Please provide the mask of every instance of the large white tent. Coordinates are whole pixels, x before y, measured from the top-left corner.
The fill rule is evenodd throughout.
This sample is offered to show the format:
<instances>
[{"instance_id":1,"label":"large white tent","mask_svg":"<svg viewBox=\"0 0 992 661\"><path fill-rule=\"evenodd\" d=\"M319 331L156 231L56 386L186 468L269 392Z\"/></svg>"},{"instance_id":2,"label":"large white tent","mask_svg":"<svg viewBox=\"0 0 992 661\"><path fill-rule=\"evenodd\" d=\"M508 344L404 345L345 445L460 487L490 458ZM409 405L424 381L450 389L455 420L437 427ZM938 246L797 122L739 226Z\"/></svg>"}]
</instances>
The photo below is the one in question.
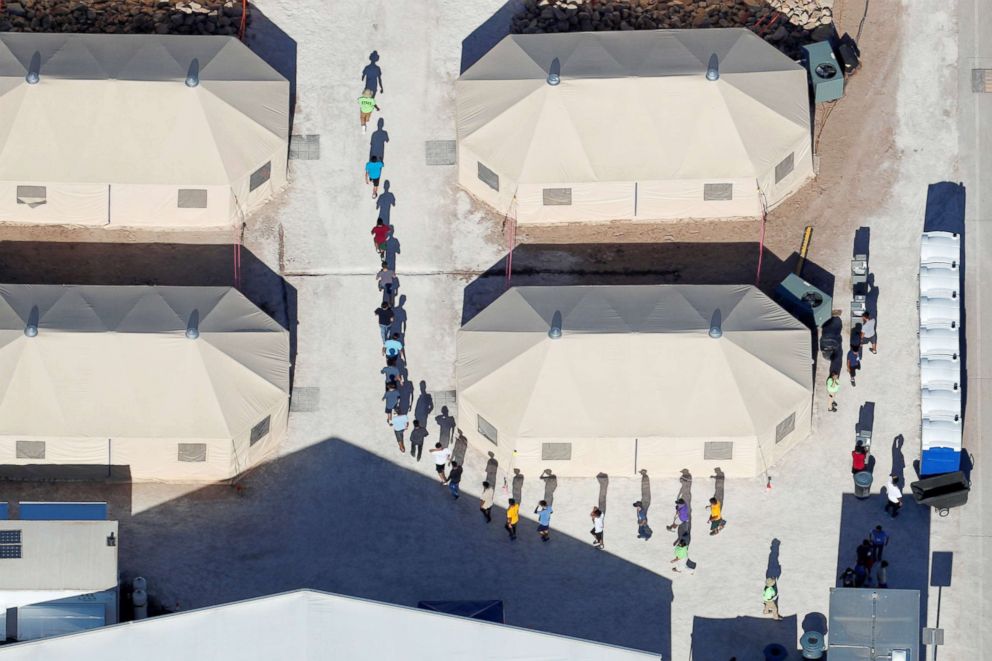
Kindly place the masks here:
<instances>
[{"instance_id":1,"label":"large white tent","mask_svg":"<svg viewBox=\"0 0 992 661\"><path fill-rule=\"evenodd\" d=\"M381 661L401 658L405 661L481 661L487 659L539 659L546 661L647 661L659 655L498 624L310 590L298 591L136 621L86 632L0 648L0 659L7 661L75 661L79 659L166 661L232 661L324 661L330 659L354 661Z\"/></svg>"},{"instance_id":2,"label":"large white tent","mask_svg":"<svg viewBox=\"0 0 992 661\"><path fill-rule=\"evenodd\" d=\"M459 183L472 195L523 223L631 219L755 217L778 204L813 175L807 76L803 68L745 28L509 35L463 74L455 85ZM718 80L706 78L711 61L717 65ZM557 84L550 84L549 73L558 75Z\"/></svg>"},{"instance_id":3,"label":"large white tent","mask_svg":"<svg viewBox=\"0 0 992 661\"><path fill-rule=\"evenodd\" d=\"M232 478L273 451L285 434L288 416L289 382L289 333L236 290L225 287L191 287L0 285L0 465L127 465L134 480L206 481Z\"/></svg>"},{"instance_id":4,"label":"large white tent","mask_svg":"<svg viewBox=\"0 0 992 661\"><path fill-rule=\"evenodd\" d=\"M501 466L535 476L548 467L560 476L625 475L644 469L663 474L685 468L704 472L718 465L729 475L752 476L760 473L811 431L812 360L810 331L753 286L656 285L635 286L513 287L461 328L457 338L456 384L460 429L478 450L494 452ZM560 337L552 337L551 328L561 328Z\"/></svg>"},{"instance_id":5,"label":"large white tent","mask_svg":"<svg viewBox=\"0 0 992 661\"><path fill-rule=\"evenodd\" d=\"M268 200L286 181L289 115L289 82L234 37L133 35L0 33L0 222L168 229L172 230L239 227L245 216Z\"/></svg>"}]
</instances>

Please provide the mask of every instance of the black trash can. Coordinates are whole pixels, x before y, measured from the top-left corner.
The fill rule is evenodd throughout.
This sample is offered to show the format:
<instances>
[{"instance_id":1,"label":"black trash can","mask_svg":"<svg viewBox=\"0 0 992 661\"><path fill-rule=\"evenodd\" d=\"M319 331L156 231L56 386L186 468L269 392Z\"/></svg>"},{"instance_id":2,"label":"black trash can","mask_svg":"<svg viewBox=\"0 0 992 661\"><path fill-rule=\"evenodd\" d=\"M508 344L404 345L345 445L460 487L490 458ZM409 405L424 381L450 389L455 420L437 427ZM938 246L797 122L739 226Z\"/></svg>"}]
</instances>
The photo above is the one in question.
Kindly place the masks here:
<instances>
[{"instance_id":1,"label":"black trash can","mask_svg":"<svg viewBox=\"0 0 992 661\"><path fill-rule=\"evenodd\" d=\"M873 478L871 473L867 471L861 471L853 475L854 483L854 492L856 497L862 499L868 498L871 494L871 489Z\"/></svg>"}]
</instances>

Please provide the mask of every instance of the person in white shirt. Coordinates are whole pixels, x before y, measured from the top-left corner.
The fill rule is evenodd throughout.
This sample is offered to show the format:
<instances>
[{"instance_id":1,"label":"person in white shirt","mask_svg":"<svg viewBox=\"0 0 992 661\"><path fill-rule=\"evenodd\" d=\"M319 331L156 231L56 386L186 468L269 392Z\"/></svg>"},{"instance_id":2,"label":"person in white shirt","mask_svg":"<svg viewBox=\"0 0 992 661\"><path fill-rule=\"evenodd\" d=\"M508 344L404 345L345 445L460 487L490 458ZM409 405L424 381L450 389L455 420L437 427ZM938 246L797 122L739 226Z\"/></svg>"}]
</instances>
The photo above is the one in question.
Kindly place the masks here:
<instances>
[{"instance_id":1,"label":"person in white shirt","mask_svg":"<svg viewBox=\"0 0 992 661\"><path fill-rule=\"evenodd\" d=\"M593 545L600 550L604 550L604 545L603 536L605 524L604 523L604 515L598 507L594 507L590 515L593 522L593 527L590 532L594 538Z\"/></svg>"},{"instance_id":2,"label":"person in white shirt","mask_svg":"<svg viewBox=\"0 0 992 661\"><path fill-rule=\"evenodd\" d=\"M451 456L451 450L448 448L444 448L440 442L437 442L434 448L429 451L433 456L436 470L442 485L447 484L448 479L445 473L446 466Z\"/></svg>"},{"instance_id":3,"label":"person in white shirt","mask_svg":"<svg viewBox=\"0 0 992 661\"><path fill-rule=\"evenodd\" d=\"M887 500L884 511L890 514L893 519L897 516L902 505L902 492L899 486L899 477L896 475L890 475L889 481L885 485Z\"/></svg>"},{"instance_id":4,"label":"person in white shirt","mask_svg":"<svg viewBox=\"0 0 992 661\"><path fill-rule=\"evenodd\" d=\"M870 352L877 355L877 341L876 320L866 311L862 316L862 328L861 333L862 341L870 343Z\"/></svg>"}]
</instances>

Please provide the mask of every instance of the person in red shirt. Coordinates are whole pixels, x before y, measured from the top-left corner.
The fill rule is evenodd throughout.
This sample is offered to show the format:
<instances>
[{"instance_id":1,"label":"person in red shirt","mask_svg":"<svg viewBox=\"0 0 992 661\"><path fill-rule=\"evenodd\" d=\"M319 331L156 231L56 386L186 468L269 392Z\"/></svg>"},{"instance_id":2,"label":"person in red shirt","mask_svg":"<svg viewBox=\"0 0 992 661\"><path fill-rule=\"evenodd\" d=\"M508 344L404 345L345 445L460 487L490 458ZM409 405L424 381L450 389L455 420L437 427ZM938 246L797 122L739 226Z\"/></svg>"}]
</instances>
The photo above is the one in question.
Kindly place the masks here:
<instances>
[{"instance_id":1,"label":"person in red shirt","mask_svg":"<svg viewBox=\"0 0 992 661\"><path fill-rule=\"evenodd\" d=\"M373 242L379 254L381 260L385 260L385 253L388 239L392 229L391 225L386 224L382 218L378 218L376 224L371 231L373 238Z\"/></svg>"},{"instance_id":2,"label":"person in red shirt","mask_svg":"<svg viewBox=\"0 0 992 661\"><path fill-rule=\"evenodd\" d=\"M867 457L867 452L865 448L862 444L858 444L852 452L852 475L863 471L866 469Z\"/></svg>"}]
</instances>

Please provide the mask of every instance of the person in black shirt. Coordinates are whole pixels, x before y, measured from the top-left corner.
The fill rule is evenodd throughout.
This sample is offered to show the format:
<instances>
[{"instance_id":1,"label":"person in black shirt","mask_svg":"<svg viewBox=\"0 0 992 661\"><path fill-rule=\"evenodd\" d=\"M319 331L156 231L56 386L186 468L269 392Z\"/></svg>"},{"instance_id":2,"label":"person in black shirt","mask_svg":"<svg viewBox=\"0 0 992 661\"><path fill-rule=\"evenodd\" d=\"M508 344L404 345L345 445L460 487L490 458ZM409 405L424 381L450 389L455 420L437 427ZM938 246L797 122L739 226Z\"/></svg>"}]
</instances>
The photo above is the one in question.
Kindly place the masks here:
<instances>
[{"instance_id":1,"label":"person in black shirt","mask_svg":"<svg viewBox=\"0 0 992 661\"><path fill-rule=\"evenodd\" d=\"M378 320L382 344L384 344L389 334L390 329L394 320L394 314L389 302L383 301L380 307L375 309L374 313Z\"/></svg>"},{"instance_id":2,"label":"person in black shirt","mask_svg":"<svg viewBox=\"0 0 992 661\"><path fill-rule=\"evenodd\" d=\"M452 460L451 465L452 467L448 477L448 484L450 492L455 499L459 499L459 486L462 475L463 469L458 463L459 462Z\"/></svg>"}]
</instances>

